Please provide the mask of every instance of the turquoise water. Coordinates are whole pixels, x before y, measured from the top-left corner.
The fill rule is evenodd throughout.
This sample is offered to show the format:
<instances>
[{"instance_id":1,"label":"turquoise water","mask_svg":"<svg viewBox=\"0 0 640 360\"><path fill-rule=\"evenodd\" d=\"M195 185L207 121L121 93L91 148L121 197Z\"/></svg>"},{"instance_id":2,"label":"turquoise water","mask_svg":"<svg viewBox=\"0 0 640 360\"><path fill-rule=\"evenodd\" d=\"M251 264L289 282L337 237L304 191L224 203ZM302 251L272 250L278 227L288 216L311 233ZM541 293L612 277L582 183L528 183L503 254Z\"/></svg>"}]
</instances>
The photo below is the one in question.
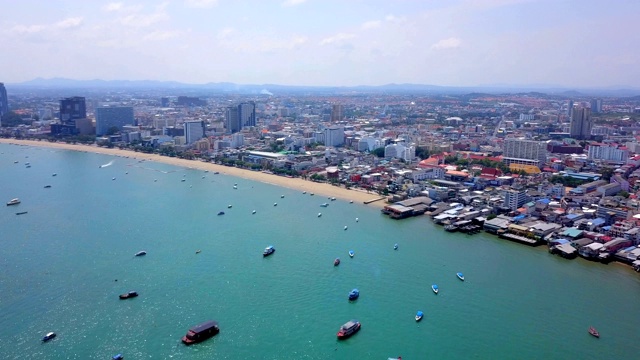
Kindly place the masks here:
<instances>
[{"instance_id":1,"label":"turquoise water","mask_svg":"<svg viewBox=\"0 0 640 360\"><path fill-rule=\"evenodd\" d=\"M237 178L129 158L0 144L0 201L20 197L21 205L0 207L0 359L108 359L117 352L130 359L384 359L400 355L405 359L577 359L636 358L639 349L636 324L640 316L640 276L626 267L563 259L538 249L504 241L487 234L468 235L447 233L424 217L396 221L385 218L376 208L321 197ZM209 319L218 320L222 333L210 340L187 348L179 342L189 327ZM353 318L362 322L362 331L345 341L338 342L335 335L341 325ZM117 295L135 289L141 296L121 302ZM359 288L361 297L351 304L346 298L351 288ZM45 345L39 339L50 330L59 336ZM262 250L272 244L277 250L271 257L262 258ZM592 324L603 336L596 340L586 332ZM414 317L417 310L425 311L425 318L417 324ZM433 295L430 284L438 284L441 293ZM132 256L141 249L149 253L144 257ZM465 273L464 283L455 277L458 271ZM337 268L332 263L337 256L343 261ZM327 209L318 205L329 201ZM112 166L99 168L113 160Z\"/></svg>"}]
</instances>

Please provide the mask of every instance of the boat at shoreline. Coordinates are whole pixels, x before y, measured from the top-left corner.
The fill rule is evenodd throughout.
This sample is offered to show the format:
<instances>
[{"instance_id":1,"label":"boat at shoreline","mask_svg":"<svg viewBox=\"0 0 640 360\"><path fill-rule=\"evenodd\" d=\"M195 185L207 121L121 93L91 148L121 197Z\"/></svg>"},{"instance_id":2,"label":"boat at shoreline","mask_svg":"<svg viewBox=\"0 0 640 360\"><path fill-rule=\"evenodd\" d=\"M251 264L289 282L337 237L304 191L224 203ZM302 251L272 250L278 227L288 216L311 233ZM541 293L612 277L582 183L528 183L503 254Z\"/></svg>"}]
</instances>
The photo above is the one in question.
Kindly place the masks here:
<instances>
[{"instance_id":1,"label":"boat at shoreline","mask_svg":"<svg viewBox=\"0 0 640 360\"><path fill-rule=\"evenodd\" d=\"M439 289L437 285L435 284L434 283L431 287L433 292L437 295L439 291Z\"/></svg>"},{"instance_id":2,"label":"boat at shoreline","mask_svg":"<svg viewBox=\"0 0 640 360\"><path fill-rule=\"evenodd\" d=\"M601 337L600 336L599 332L592 326L590 326L588 330L589 334L597 338Z\"/></svg>"},{"instance_id":3,"label":"boat at shoreline","mask_svg":"<svg viewBox=\"0 0 640 360\"><path fill-rule=\"evenodd\" d=\"M267 246L263 252L263 257L266 257L274 253L275 252L275 248L272 246Z\"/></svg>"},{"instance_id":4,"label":"boat at shoreline","mask_svg":"<svg viewBox=\"0 0 640 360\"><path fill-rule=\"evenodd\" d=\"M138 296L138 293L135 291L129 291L129 292L122 294L119 295L119 299L121 299L121 300L133 298Z\"/></svg>"},{"instance_id":5,"label":"boat at shoreline","mask_svg":"<svg viewBox=\"0 0 640 360\"><path fill-rule=\"evenodd\" d=\"M6 203L7 206L16 205L21 203L22 202L18 199L20 198L15 198L13 199L12 199Z\"/></svg>"},{"instance_id":6,"label":"boat at shoreline","mask_svg":"<svg viewBox=\"0 0 640 360\"><path fill-rule=\"evenodd\" d=\"M210 320L195 326L189 329L186 335L182 338L182 342L186 345L189 345L203 341L212 337L219 333L220 331L217 321Z\"/></svg>"},{"instance_id":7,"label":"boat at shoreline","mask_svg":"<svg viewBox=\"0 0 640 360\"><path fill-rule=\"evenodd\" d=\"M456 273L456 276L462 281L466 280L465 279L464 276L461 272L457 272L459 273Z\"/></svg>"},{"instance_id":8,"label":"boat at shoreline","mask_svg":"<svg viewBox=\"0 0 640 360\"><path fill-rule=\"evenodd\" d=\"M340 340L346 339L348 338L360 330L361 326L360 322L356 320L350 320L350 321L342 325L340 329L337 334L337 338Z\"/></svg>"},{"instance_id":9,"label":"boat at shoreline","mask_svg":"<svg viewBox=\"0 0 640 360\"><path fill-rule=\"evenodd\" d=\"M415 321L418 322L422 319L424 314L423 313L422 311L417 311L415 318Z\"/></svg>"}]
</instances>

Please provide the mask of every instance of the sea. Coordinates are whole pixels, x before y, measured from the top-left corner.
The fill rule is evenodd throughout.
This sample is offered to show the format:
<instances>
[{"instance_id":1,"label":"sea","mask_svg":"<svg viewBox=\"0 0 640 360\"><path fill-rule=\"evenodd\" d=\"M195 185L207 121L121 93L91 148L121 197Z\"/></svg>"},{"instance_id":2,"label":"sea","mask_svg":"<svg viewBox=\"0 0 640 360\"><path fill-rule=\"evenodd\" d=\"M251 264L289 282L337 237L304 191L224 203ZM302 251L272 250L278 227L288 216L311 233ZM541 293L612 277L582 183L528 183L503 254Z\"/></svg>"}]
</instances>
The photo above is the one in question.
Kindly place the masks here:
<instances>
[{"instance_id":1,"label":"sea","mask_svg":"<svg viewBox=\"0 0 640 360\"><path fill-rule=\"evenodd\" d=\"M143 154L121 157L46 148L0 144L0 200L21 199L20 205L0 207L0 359L108 359L119 353L129 359L386 359L401 356L403 360L418 359L631 359L639 357L640 275L626 266L565 259L549 254L544 247L532 248L483 233L472 235L446 232L425 216L401 220L388 219L374 206L344 201L225 175L142 160ZM207 320L218 321L221 333L211 339L188 347L180 339L191 327ZM335 338L340 326L353 318L361 322L362 330L343 342ZM120 301L118 294L137 290L139 297ZM360 289L360 299L350 302L347 295L354 288ZM271 244L277 249L273 255L263 258L262 251ZM58 336L45 344L40 339L51 330ZM589 325L601 333L599 340L589 335ZM413 318L420 309L425 315L419 323ZM439 294L432 293L431 284L438 284ZM457 279L456 272L463 272L465 281ZM333 266L334 258L341 258L340 266ZM134 257L142 249L147 256Z\"/></svg>"}]
</instances>

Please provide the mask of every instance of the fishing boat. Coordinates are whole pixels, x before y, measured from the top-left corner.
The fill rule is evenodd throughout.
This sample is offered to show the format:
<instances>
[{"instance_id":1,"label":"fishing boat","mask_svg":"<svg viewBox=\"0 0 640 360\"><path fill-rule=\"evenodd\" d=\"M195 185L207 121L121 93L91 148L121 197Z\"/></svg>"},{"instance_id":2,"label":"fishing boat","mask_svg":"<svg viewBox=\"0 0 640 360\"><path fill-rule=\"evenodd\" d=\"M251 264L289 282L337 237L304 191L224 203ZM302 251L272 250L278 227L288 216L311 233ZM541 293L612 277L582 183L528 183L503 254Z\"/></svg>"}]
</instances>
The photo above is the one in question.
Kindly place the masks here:
<instances>
[{"instance_id":1,"label":"fishing boat","mask_svg":"<svg viewBox=\"0 0 640 360\"><path fill-rule=\"evenodd\" d=\"M340 259L338 258L337 257L334 261L334 266L338 266L340 263Z\"/></svg>"},{"instance_id":2,"label":"fishing boat","mask_svg":"<svg viewBox=\"0 0 640 360\"><path fill-rule=\"evenodd\" d=\"M349 251L349 255L352 259L353 258L355 254L353 250L351 250Z\"/></svg>"},{"instance_id":3,"label":"fishing boat","mask_svg":"<svg viewBox=\"0 0 640 360\"><path fill-rule=\"evenodd\" d=\"M191 328L187 333L182 339L182 341L185 345L189 345L203 341L212 337L219 333L220 331L217 321L207 321Z\"/></svg>"},{"instance_id":4,"label":"fishing boat","mask_svg":"<svg viewBox=\"0 0 640 360\"><path fill-rule=\"evenodd\" d=\"M354 288L354 290L353 288L349 294L348 299L351 301L355 300L359 298L359 290Z\"/></svg>"},{"instance_id":5,"label":"fishing boat","mask_svg":"<svg viewBox=\"0 0 640 360\"><path fill-rule=\"evenodd\" d=\"M56 337L56 333L54 332L49 332L42 338L42 342L46 342Z\"/></svg>"},{"instance_id":6,"label":"fishing boat","mask_svg":"<svg viewBox=\"0 0 640 360\"><path fill-rule=\"evenodd\" d=\"M329 204L328 203L324 203L319 206L321 207L328 207Z\"/></svg>"},{"instance_id":7,"label":"fishing boat","mask_svg":"<svg viewBox=\"0 0 640 360\"><path fill-rule=\"evenodd\" d=\"M135 291L129 291L129 292L119 295L119 298L122 300L137 297L138 295L139 294Z\"/></svg>"},{"instance_id":8,"label":"fishing boat","mask_svg":"<svg viewBox=\"0 0 640 360\"><path fill-rule=\"evenodd\" d=\"M464 276L461 272L457 272L456 275L461 281L464 281Z\"/></svg>"},{"instance_id":9,"label":"fishing boat","mask_svg":"<svg viewBox=\"0 0 640 360\"><path fill-rule=\"evenodd\" d=\"M20 215L27 214L27 211L22 211L24 212L17 212L16 215Z\"/></svg>"},{"instance_id":10,"label":"fishing boat","mask_svg":"<svg viewBox=\"0 0 640 360\"><path fill-rule=\"evenodd\" d=\"M117 354L113 356L112 359L113 360L124 360L124 358L122 354Z\"/></svg>"},{"instance_id":11,"label":"fishing boat","mask_svg":"<svg viewBox=\"0 0 640 360\"><path fill-rule=\"evenodd\" d=\"M338 339L342 340L347 338L351 336L361 329L361 324L356 320L352 320L342 325L340 329L337 334Z\"/></svg>"},{"instance_id":12,"label":"fishing boat","mask_svg":"<svg viewBox=\"0 0 640 360\"><path fill-rule=\"evenodd\" d=\"M17 198L13 198L15 199L12 199L6 203L7 206L16 205L21 203L21 201Z\"/></svg>"},{"instance_id":13,"label":"fishing boat","mask_svg":"<svg viewBox=\"0 0 640 360\"><path fill-rule=\"evenodd\" d=\"M438 294L439 290L438 286L434 284L431 287L433 292L436 294Z\"/></svg>"},{"instance_id":14,"label":"fishing boat","mask_svg":"<svg viewBox=\"0 0 640 360\"><path fill-rule=\"evenodd\" d=\"M140 251L135 254L136 257L143 256L147 254L146 251Z\"/></svg>"},{"instance_id":15,"label":"fishing boat","mask_svg":"<svg viewBox=\"0 0 640 360\"><path fill-rule=\"evenodd\" d=\"M597 338L601 337L600 336L599 332L592 326L590 326L588 330L589 334Z\"/></svg>"},{"instance_id":16,"label":"fishing boat","mask_svg":"<svg viewBox=\"0 0 640 360\"><path fill-rule=\"evenodd\" d=\"M267 246L263 252L263 257L266 257L274 253L275 252L275 248L272 246Z\"/></svg>"},{"instance_id":17,"label":"fishing boat","mask_svg":"<svg viewBox=\"0 0 640 360\"><path fill-rule=\"evenodd\" d=\"M398 248L398 244L396 244L398 243L394 244L394 250L397 250Z\"/></svg>"},{"instance_id":18,"label":"fishing boat","mask_svg":"<svg viewBox=\"0 0 640 360\"><path fill-rule=\"evenodd\" d=\"M417 311L415 318L415 321L418 322L422 319L424 314L423 313L422 311Z\"/></svg>"}]
</instances>

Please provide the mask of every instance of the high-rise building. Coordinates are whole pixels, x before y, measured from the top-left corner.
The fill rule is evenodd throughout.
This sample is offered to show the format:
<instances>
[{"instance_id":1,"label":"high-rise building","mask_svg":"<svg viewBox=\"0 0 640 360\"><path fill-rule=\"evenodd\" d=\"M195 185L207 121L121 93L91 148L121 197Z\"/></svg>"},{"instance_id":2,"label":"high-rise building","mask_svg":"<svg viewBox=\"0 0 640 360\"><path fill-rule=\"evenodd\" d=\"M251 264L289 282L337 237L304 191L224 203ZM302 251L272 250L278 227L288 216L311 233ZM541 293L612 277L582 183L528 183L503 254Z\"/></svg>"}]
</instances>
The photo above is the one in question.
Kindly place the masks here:
<instances>
[{"instance_id":1,"label":"high-rise building","mask_svg":"<svg viewBox=\"0 0 640 360\"><path fill-rule=\"evenodd\" d=\"M343 120L343 114L344 106L340 104L335 104L332 106L331 117L331 122L335 122Z\"/></svg>"},{"instance_id":2,"label":"high-rise building","mask_svg":"<svg viewBox=\"0 0 640 360\"><path fill-rule=\"evenodd\" d=\"M252 127L256 126L256 106L254 101L242 103L238 105L238 113L240 129L247 127Z\"/></svg>"},{"instance_id":3,"label":"high-rise building","mask_svg":"<svg viewBox=\"0 0 640 360\"><path fill-rule=\"evenodd\" d=\"M503 206L515 211L527 202L527 195L525 190L508 189L504 191L504 199Z\"/></svg>"},{"instance_id":4,"label":"high-rise building","mask_svg":"<svg viewBox=\"0 0 640 360\"><path fill-rule=\"evenodd\" d=\"M344 127L332 127L324 129L324 146L332 146L336 147L344 144Z\"/></svg>"},{"instance_id":5,"label":"high-rise building","mask_svg":"<svg viewBox=\"0 0 640 360\"><path fill-rule=\"evenodd\" d=\"M96 120L96 136L106 135L110 128L115 127L121 131L125 125L134 125L134 116L133 107L121 106L100 106L95 110Z\"/></svg>"},{"instance_id":6,"label":"high-rise building","mask_svg":"<svg viewBox=\"0 0 640 360\"><path fill-rule=\"evenodd\" d=\"M229 133L233 133L238 132L241 128L239 120L239 114L238 107L230 107L226 109L225 118L225 127Z\"/></svg>"},{"instance_id":7,"label":"high-rise building","mask_svg":"<svg viewBox=\"0 0 640 360\"><path fill-rule=\"evenodd\" d=\"M630 151L625 147L618 147L618 145L612 144L593 143L589 145L588 152L588 159L601 160L621 162L626 162L629 158Z\"/></svg>"},{"instance_id":8,"label":"high-rise building","mask_svg":"<svg viewBox=\"0 0 640 360\"><path fill-rule=\"evenodd\" d=\"M187 145L190 145L205 137L205 130L206 130L204 121L200 121L196 120L197 121L184 121L184 131Z\"/></svg>"},{"instance_id":9,"label":"high-rise building","mask_svg":"<svg viewBox=\"0 0 640 360\"><path fill-rule=\"evenodd\" d=\"M169 107L170 104L169 99L168 97L161 97L161 106L164 107Z\"/></svg>"},{"instance_id":10,"label":"high-rise building","mask_svg":"<svg viewBox=\"0 0 640 360\"><path fill-rule=\"evenodd\" d=\"M0 121L2 117L3 116L9 112L8 101L7 92L3 82L2 84L0 81Z\"/></svg>"},{"instance_id":11,"label":"high-rise building","mask_svg":"<svg viewBox=\"0 0 640 360\"><path fill-rule=\"evenodd\" d=\"M591 107L591 112L594 113L601 113L602 111L602 99L592 99L590 103Z\"/></svg>"},{"instance_id":12,"label":"high-rise building","mask_svg":"<svg viewBox=\"0 0 640 360\"><path fill-rule=\"evenodd\" d=\"M84 97L71 97L60 100L60 120L63 125L69 125L75 127L75 121L78 119L82 119L86 118L86 103Z\"/></svg>"},{"instance_id":13,"label":"high-rise building","mask_svg":"<svg viewBox=\"0 0 640 360\"><path fill-rule=\"evenodd\" d=\"M538 163L535 165L541 165L545 163L547 154L546 142L542 141L537 141L514 138L508 138L504 140L503 149L503 158L508 159L515 159L513 160L522 159L531 160Z\"/></svg>"},{"instance_id":14,"label":"high-rise building","mask_svg":"<svg viewBox=\"0 0 640 360\"><path fill-rule=\"evenodd\" d=\"M573 100L569 100L568 102L567 111L567 116L571 117L572 116L572 112L574 107L574 103Z\"/></svg>"},{"instance_id":15,"label":"high-rise building","mask_svg":"<svg viewBox=\"0 0 640 360\"><path fill-rule=\"evenodd\" d=\"M570 129L570 137L577 139L589 139L591 136L592 125L591 112L591 108L581 107L575 107L572 112L571 116Z\"/></svg>"}]
</instances>

